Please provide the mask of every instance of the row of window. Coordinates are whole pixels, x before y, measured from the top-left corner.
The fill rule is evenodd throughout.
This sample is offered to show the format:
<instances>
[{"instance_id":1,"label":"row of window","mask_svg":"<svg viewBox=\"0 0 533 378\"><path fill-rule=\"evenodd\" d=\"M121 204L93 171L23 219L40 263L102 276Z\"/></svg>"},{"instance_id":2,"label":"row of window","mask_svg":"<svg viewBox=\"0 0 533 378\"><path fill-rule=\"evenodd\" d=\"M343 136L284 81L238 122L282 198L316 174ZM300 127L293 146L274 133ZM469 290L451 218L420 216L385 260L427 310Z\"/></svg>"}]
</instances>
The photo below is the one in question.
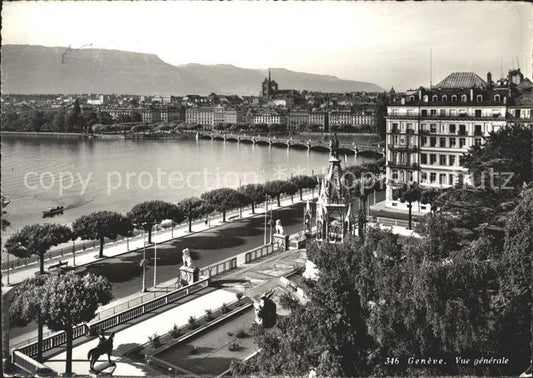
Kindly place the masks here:
<instances>
[{"instance_id":1,"label":"row of window","mask_svg":"<svg viewBox=\"0 0 533 378\"><path fill-rule=\"evenodd\" d=\"M423 136L421 139L421 146L424 147L452 148L464 148L466 145L466 138L442 137L439 138L435 137L427 137ZM459 139L459 144L457 144L457 139Z\"/></svg>"},{"instance_id":2,"label":"row of window","mask_svg":"<svg viewBox=\"0 0 533 378\"><path fill-rule=\"evenodd\" d=\"M476 102L483 102L484 98L483 94L477 94L475 98L476 98ZM458 102L459 97L455 94L450 96L451 103ZM493 98L494 102L499 102L502 100L502 96L500 94L496 94ZM468 102L468 95L464 94L460 96L460 102ZM448 102L448 95L444 94L445 95L441 95L440 102ZM439 96L434 94L431 98L432 102L439 102ZM429 102L429 95L424 95L422 99L424 103L425 102ZM415 96L410 96L408 101L415 101Z\"/></svg>"},{"instance_id":3,"label":"row of window","mask_svg":"<svg viewBox=\"0 0 533 378\"><path fill-rule=\"evenodd\" d=\"M446 134L447 133L452 134L467 135L467 126L463 124L458 125L452 124L438 124L440 125L434 124L421 124L419 129L423 132ZM413 123L402 123L399 130L398 127L398 123L392 123L392 132L412 130L414 133ZM483 131L483 125L474 125L474 135L482 135Z\"/></svg>"},{"instance_id":4,"label":"row of window","mask_svg":"<svg viewBox=\"0 0 533 378\"><path fill-rule=\"evenodd\" d=\"M421 117L447 117L445 116L454 117L465 117L469 116L467 109L463 108L461 109L438 109L437 113L437 109L421 109L420 112ZM497 118L502 116L502 109L492 109L487 111L491 118ZM405 114L409 117L415 117L418 113L416 109L407 109ZM473 116L478 118L483 116L482 109L474 109ZM392 116L399 116L400 114L399 109L392 109Z\"/></svg>"},{"instance_id":5,"label":"row of window","mask_svg":"<svg viewBox=\"0 0 533 378\"><path fill-rule=\"evenodd\" d=\"M438 164L442 166L455 166L459 163L456 155L438 154L440 155L434 154L430 154L422 153L420 159L421 164L425 164L436 165L438 160Z\"/></svg>"},{"instance_id":6,"label":"row of window","mask_svg":"<svg viewBox=\"0 0 533 378\"><path fill-rule=\"evenodd\" d=\"M436 172L422 172L421 175L421 181L420 179L421 184L430 184L449 185L453 185L455 178L455 174L451 173L441 173L437 174Z\"/></svg>"}]
</instances>

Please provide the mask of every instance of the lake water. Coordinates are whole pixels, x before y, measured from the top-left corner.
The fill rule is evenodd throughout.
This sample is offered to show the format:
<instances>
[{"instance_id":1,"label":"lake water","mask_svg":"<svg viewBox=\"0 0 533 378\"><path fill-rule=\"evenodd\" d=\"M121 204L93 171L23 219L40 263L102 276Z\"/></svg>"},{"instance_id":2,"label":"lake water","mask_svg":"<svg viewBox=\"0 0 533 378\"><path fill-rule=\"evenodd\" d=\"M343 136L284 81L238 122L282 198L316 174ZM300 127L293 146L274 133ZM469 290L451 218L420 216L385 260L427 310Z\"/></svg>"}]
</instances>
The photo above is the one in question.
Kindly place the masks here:
<instances>
[{"instance_id":1,"label":"lake water","mask_svg":"<svg viewBox=\"0 0 533 378\"><path fill-rule=\"evenodd\" d=\"M328 153L321 152L292 149L206 140L87 140L45 137L2 136L1 144L1 191L11 202L3 216L11 225L2 232L3 241L16 230L28 224L45 222L69 224L79 216L99 210L110 210L124 213L141 201L158 199L173 202L192 196L198 196L205 191L220 187L237 187L241 184L277 179L288 179L291 175L316 173L324 170L328 163ZM64 215L42 219L42 211L58 205L65 206ZM354 164L354 156L346 156L349 165ZM356 163L373 160L359 156Z\"/></svg>"}]
</instances>

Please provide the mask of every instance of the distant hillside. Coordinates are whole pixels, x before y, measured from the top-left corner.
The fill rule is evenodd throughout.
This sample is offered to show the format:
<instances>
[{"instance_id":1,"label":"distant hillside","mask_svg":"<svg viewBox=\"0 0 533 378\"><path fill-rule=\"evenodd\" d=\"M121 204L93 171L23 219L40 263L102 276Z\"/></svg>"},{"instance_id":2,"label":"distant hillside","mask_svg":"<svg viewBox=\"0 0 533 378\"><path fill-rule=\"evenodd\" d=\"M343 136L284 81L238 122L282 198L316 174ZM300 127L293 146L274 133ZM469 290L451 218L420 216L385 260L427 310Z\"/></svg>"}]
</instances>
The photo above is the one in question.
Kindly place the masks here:
<instances>
[{"instance_id":1,"label":"distant hillside","mask_svg":"<svg viewBox=\"0 0 533 378\"><path fill-rule=\"evenodd\" d=\"M2 55L1 68L1 92L8 94L84 93L121 94L173 94L177 95L194 94L206 95L212 92L226 94L259 95L261 83L266 74L266 70L246 69L228 65L209 65L191 64L176 66L163 62L157 55L114 50L92 49L75 50L68 52L62 63L62 55L67 48L61 47L48 47L28 45L3 45L1 51ZM383 91L380 87L371 83L338 79L333 76L302 73L280 68L272 70L272 75L282 89L312 90L330 92L366 91L370 92Z\"/></svg>"}]
</instances>

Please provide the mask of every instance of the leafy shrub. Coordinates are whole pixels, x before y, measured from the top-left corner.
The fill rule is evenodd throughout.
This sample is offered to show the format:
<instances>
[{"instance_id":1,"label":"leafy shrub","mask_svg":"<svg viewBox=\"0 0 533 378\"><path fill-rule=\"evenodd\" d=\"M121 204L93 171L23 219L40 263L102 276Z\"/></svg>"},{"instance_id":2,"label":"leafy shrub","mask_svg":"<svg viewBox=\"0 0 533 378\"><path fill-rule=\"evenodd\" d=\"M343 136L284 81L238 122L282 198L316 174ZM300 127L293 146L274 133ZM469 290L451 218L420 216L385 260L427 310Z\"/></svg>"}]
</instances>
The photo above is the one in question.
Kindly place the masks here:
<instances>
[{"instance_id":1,"label":"leafy shrub","mask_svg":"<svg viewBox=\"0 0 533 378\"><path fill-rule=\"evenodd\" d=\"M213 314L211 309L207 309L205 310L206 316L206 317L208 320L212 320L213 318Z\"/></svg>"},{"instance_id":2,"label":"leafy shrub","mask_svg":"<svg viewBox=\"0 0 533 378\"><path fill-rule=\"evenodd\" d=\"M169 333L170 333L171 337L175 339L181 336L182 332L181 331L177 326L175 323L172 329L171 329Z\"/></svg>"},{"instance_id":3,"label":"leafy shrub","mask_svg":"<svg viewBox=\"0 0 533 378\"><path fill-rule=\"evenodd\" d=\"M156 333L152 334L154 335L148 336L148 338L152 346L155 348L159 347L161 345L160 340L160 336Z\"/></svg>"},{"instance_id":4,"label":"leafy shrub","mask_svg":"<svg viewBox=\"0 0 533 378\"><path fill-rule=\"evenodd\" d=\"M225 314L229 312L229 309L226 303L223 303L222 308L221 306L221 310L222 314Z\"/></svg>"},{"instance_id":5,"label":"leafy shrub","mask_svg":"<svg viewBox=\"0 0 533 378\"><path fill-rule=\"evenodd\" d=\"M194 316L190 316L188 320L189 327L190 329L194 329L198 327L197 321L195 317Z\"/></svg>"},{"instance_id":6,"label":"leafy shrub","mask_svg":"<svg viewBox=\"0 0 533 378\"><path fill-rule=\"evenodd\" d=\"M248 337L248 336L247 332L242 329L240 329L235 333L235 337L240 338L244 338Z\"/></svg>"}]
</instances>

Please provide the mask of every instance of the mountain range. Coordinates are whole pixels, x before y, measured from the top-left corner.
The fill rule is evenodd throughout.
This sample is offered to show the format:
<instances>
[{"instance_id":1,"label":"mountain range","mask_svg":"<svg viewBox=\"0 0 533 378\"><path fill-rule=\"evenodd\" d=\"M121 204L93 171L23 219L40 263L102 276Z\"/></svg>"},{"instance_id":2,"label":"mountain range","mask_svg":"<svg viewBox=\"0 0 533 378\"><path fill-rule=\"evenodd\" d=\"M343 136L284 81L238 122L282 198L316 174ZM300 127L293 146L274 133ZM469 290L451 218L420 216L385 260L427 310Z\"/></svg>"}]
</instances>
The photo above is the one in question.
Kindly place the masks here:
<instances>
[{"instance_id":1,"label":"mountain range","mask_svg":"<svg viewBox=\"0 0 533 378\"><path fill-rule=\"evenodd\" d=\"M2 45L1 78L1 93L6 94L73 94L88 93L111 94L140 94L180 95L193 94L206 95L213 92L220 94L259 95L261 83L268 74L268 70L242 68L231 65L221 64L213 65L189 64L176 66L166 63L156 55L152 54L113 50L86 48L76 50L63 47L48 47L32 45ZM348 92L357 91L380 92L384 90L373 83L340 79L334 76L291 71L283 68L272 68L271 73L281 89L289 89L331 92Z\"/></svg>"}]
</instances>

